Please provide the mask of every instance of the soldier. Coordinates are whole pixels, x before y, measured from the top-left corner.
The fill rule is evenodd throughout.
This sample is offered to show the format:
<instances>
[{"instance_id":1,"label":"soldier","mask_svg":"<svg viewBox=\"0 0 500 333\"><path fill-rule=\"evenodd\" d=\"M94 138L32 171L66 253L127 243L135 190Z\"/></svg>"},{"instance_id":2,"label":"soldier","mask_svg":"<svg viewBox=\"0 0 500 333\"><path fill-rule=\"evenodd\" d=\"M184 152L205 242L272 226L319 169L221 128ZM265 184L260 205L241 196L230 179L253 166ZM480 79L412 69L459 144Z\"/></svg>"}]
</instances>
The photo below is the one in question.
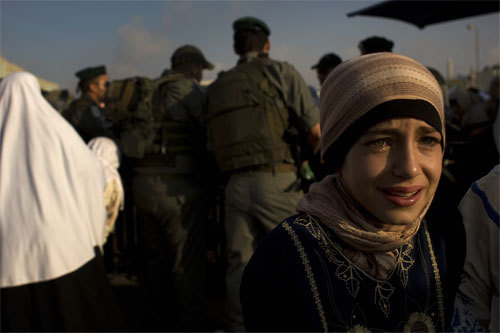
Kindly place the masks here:
<instances>
[{"instance_id":1,"label":"soldier","mask_svg":"<svg viewBox=\"0 0 500 333\"><path fill-rule=\"evenodd\" d=\"M324 55L320 58L320 59L317 64L313 65L311 68L312 70L316 70L317 76L321 86L330 72L338 65L342 62L341 58L335 54L333 53L329 53Z\"/></svg>"},{"instance_id":2,"label":"soldier","mask_svg":"<svg viewBox=\"0 0 500 333\"><path fill-rule=\"evenodd\" d=\"M209 137L214 150L219 169L229 176L225 192L225 228L227 243L228 267L226 278L227 292L228 328L234 331L244 331L239 295L239 288L243 272L258 242L286 216L295 213L295 206L302 194L298 183L297 172L289 144L284 138L292 125L306 138L312 149L316 149L320 138L319 112L304 80L291 64L270 59L268 55L270 48L270 30L266 23L254 17L243 17L233 23L234 52L240 57L236 67L220 75L208 89L208 123Z\"/></svg>"},{"instance_id":3,"label":"soldier","mask_svg":"<svg viewBox=\"0 0 500 333\"><path fill-rule=\"evenodd\" d=\"M104 101L106 90L109 84L105 66L99 66L86 68L79 71L75 74L79 79L78 88L82 93L81 97L73 101L70 107L62 114L73 126L85 142L89 141L93 138L99 136L114 138L112 123L106 118L104 108Z\"/></svg>"},{"instance_id":4,"label":"soldier","mask_svg":"<svg viewBox=\"0 0 500 333\"><path fill-rule=\"evenodd\" d=\"M214 69L213 65L207 61L201 51L195 46L186 45L176 49L171 58L171 70L164 71L160 80L166 80L160 87L161 100L163 104L160 108L162 114L156 113L155 117L159 122L152 147L148 148L144 157L135 163L132 185L134 200L137 209L145 267L145 282L153 312L151 322L153 330L200 331L204 298L205 252L205 236L206 214L203 170L206 166L203 159L206 145L203 113L206 108L206 96L199 84L203 69Z\"/></svg>"}]
</instances>

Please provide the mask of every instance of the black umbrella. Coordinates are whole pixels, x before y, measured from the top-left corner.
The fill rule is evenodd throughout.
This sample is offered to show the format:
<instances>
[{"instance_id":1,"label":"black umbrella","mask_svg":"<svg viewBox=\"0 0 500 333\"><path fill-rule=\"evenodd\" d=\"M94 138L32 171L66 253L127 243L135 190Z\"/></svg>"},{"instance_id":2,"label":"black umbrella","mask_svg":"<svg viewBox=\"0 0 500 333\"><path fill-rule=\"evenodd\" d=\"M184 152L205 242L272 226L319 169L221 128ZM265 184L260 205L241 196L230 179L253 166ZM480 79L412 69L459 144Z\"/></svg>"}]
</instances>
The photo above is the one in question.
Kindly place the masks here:
<instances>
[{"instance_id":1,"label":"black umbrella","mask_svg":"<svg viewBox=\"0 0 500 333\"><path fill-rule=\"evenodd\" d=\"M499 0L487 1L422 1L400 0L388 0L366 8L353 12L347 14L348 18L359 15L366 16L385 17L400 20L415 25L421 29L428 25L434 24L457 19L484 14L491 13L499 11Z\"/></svg>"}]
</instances>

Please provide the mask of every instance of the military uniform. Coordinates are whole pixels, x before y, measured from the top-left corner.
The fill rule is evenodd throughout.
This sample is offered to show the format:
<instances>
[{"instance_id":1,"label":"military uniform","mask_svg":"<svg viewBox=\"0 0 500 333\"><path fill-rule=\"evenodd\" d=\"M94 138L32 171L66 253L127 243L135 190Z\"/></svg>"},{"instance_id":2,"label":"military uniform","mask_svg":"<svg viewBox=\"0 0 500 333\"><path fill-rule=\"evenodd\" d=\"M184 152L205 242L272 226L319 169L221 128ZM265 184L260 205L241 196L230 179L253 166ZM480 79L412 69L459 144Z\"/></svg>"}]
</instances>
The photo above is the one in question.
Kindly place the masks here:
<instances>
[{"instance_id":1,"label":"military uniform","mask_svg":"<svg viewBox=\"0 0 500 333\"><path fill-rule=\"evenodd\" d=\"M89 142L93 138L99 136L104 136L114 139L113 125L111 121L106 117L105 110L98 105L97 101L99 100L95 91L84 90L81 97L72 102L68 109L63 112L63 115L66 119L76 130L85 142ZM89 67L81 70L74 74L79 78L79 89L89 81L102 79L107 80L106 70L105 66L98 66L96 67ZM104 93L107 87L106 83L103 87L99 86L101 98L104 98ZM94 81L92 84L97 85ZM93 94L94 98L90 95Z\"/></svg>"},{"instance_id":2,"label":"military uniform","mask_svg":"<svg viewBox=\"0 0 500 333\"><path fill-rule=\"evenodd\" d=\"M288 143L283 140L284 130L289 124L288 109L293 111L306 131L319 122L319 111L313 100L308 87L300 75L292 65L270 59L266 55L250 52L240 58L237 65L233 70L238 70L241 66L254 65L258 72L264 73L265 78L257 84L265 94L273 96L270 101L283 111L272 112L263 117L262 123L243 120L237 116L227 123L228 127L222 136L220 126L216 122L211 110L221 107L220 94L212 93L212 85L208 90L209 109L209 132L219 167L230 175L225 192L225 229L227 242L228 268L226 279L227 288L228 328L235 331L244 331L239 295L239 288L244 269L260 240L286 217L295 214L295 205L303 195L298 182L295 165ZM248 127L248 137L256 136L269 124L273 133L268 143L258 138L248 139L252 142L225 145L224 135L231 136L231 123L235 126L239 121ZM240 117L249 117L261 111L258 107L246 113ZM250 93L253 103L259 104L254 93ZM284 120L285 124L277 126L273 125ZM223 79L232 69L218 79ZM220 114L231 111L229 107ZM236 133L232 136L246 136ZM232 101L235 105L241 103ZM230 96L236 95L228 92Z\"/></svg>"},{"instance_id":3,"label":"military uniform","mask_svg":"<svg viewBox=\"0 0 500 333\"><path fill-rule=\"evenodd\" d=\"M153 320L159 321L154 329L200 330L199 323L202 314L205 265L205 237L206 215L204 182L201 171L205 146L203 123L206 97L205 93L195 80L179 73L168 71L163 74L172 77L161 89L165 114L155 116L163 121L155 139L156 144L143 157L135 163L132 187L137 212L144 257L146 285L152 302ZM176 327L161 326L166 322L177 321Z\"/></svg>"},{"instance_id":4,"label":"military uniform","mask_svg":"<svg viewBox=\"0 0 500 333\"><path fill-rule=\"evenodd\" d=\"M106 118L104 109L99 107L97 103L88 95L84 94L83 96L73 102L67 110L62 114L66 119L76 130L85 142L89 142L93 138L100 136L106 136L104 137L114 138L113 127L113 123Z\"/></svg>"}]
</instances>

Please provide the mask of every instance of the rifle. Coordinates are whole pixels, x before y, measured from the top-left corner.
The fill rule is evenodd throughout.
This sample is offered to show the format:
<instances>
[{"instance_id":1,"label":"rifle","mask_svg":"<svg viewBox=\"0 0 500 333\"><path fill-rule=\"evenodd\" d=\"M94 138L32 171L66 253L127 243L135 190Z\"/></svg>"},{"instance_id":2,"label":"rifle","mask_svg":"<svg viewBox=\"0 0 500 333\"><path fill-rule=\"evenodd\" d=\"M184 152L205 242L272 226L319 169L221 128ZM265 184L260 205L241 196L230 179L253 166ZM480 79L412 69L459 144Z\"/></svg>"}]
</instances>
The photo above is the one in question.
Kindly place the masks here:
<instances>
[{"instance_id":1,"label":"rifle","mask_svg":"<svg viewBox=\"0 0 500 333\"><path fill-rule=\"evenodd\" d=\"M309 186L317 180L315 173L311 167L310 161L313 161L317 156L313 151L307 141L307 131L306 133L307 126L297 115L295 111L289 108L289 126L285 132L284 139L290 146L291 155L295 162L298 182L297 186L301 188L305 193L308 192Z\"/></svg>"}]
</instances>

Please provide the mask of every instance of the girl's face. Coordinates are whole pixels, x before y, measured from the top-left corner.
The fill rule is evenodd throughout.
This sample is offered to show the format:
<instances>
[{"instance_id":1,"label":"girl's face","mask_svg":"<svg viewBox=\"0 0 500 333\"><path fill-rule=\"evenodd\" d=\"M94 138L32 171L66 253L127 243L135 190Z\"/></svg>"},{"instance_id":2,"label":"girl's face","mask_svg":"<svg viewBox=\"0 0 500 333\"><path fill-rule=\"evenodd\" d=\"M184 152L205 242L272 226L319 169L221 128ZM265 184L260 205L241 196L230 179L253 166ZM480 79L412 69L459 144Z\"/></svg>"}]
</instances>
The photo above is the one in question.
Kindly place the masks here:
<instances>
[{"instance_id":1,"label":"girl's face","mask_svg":"<svg viewBox=\"0 0 500 333\"><path fill-rule=\"evenodd\" d=\"M350 149L340 171L342 176L344 186L358 202L375 217L387 224L400 225L413 223L433 197L438 184L442 169L442 149L440 143L442 139L441 134L435 129L424 121L413 118L392 118L374 125L366 131Z\"/></svg>"}]
</instances>

